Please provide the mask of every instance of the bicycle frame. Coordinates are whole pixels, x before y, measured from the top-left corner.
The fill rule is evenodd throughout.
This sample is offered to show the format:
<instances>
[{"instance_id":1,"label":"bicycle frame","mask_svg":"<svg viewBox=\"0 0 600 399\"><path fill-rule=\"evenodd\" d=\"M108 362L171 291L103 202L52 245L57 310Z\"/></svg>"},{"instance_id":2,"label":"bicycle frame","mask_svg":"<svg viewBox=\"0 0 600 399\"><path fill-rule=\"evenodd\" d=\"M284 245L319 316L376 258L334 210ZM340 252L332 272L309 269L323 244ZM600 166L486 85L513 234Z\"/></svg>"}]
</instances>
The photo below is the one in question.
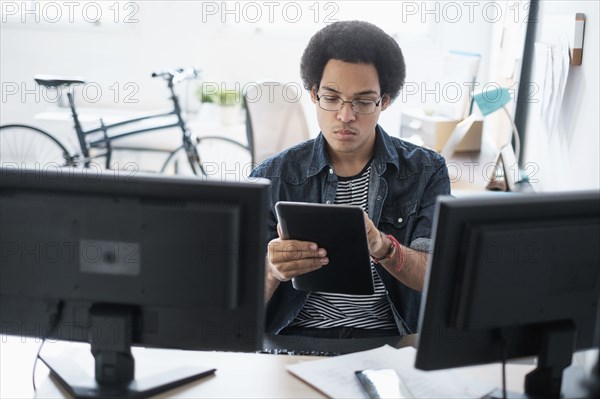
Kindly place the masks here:
<instances>
[{"instance_id":1,"label":"bicycle frame","mask_svg":"<svg viewBox=\"0 0 600 399\"><path fill-rule=\"evenodd\" d=\"M106 153L98 155L98 157L106 156L106 168L110 167L112 151L112 142L127 137L147 132L164 129L178 127L182 130L184 144L185 143L191 142L191 134L182 115L182 111L179 102L179 100L174 90L173 78L172 77L167 80L171 95L170 99L174 108L170 111L165 111L144 115L105 125L102 119L100 119L100 127L88 130L82 128L76 108L73 94L70 89L67 96L79 143L84 160L85 166L89 166L90 160L90 148L106 147ZM169 123L130 131L111 136L108 135L109 130L119 127L147 120L171 116L173 115L177 117L177 121L173 123ZM103 133L103 137L92 141L86 141L86 137L99 132Z\"/></svg>"},{"instance_id":2,"label":"bicycle frame","mask_svg":"<svg viewBox=\"0 0 600 399\"><path fill-rule=\"evenodd\" d=\"M161 77L166 80L169 89L172 106L172 110L154 112L108 124L105 124L103 119L99 118L100 126L86 130L82 126L74 98L73 85L86 83L79 78L67 78L56 76L40 76L35 78L37 83L48 88L54 88L58 90L67 89L68 105L70 109L80 150L70 155L63 145L50 134L32 126L21 126L24 128L45 135L58 146L62 149L63 155L68 165L90 167L92 159L105 157L105 168L111 169L112 143L126 137L164 129L177 128L181 129L182 139L181 144L174 149L158 149L141 146L125 146L113 147L123 150L134 150L163 152L168 154L159 172L164 172L168 166L178 161L177 154L184 150L193 173L197 175L206 175L197 147L204 139L216 139L236 145L252 153L251 148L235 140L220 136L207 136L197 137L192 134L185 121L178 97L175 92L174 85L182 81L199 76L195 68L177 68L152 73L152 77ZM109 135L112 130L121 127L153 119L176 116L176 121L162 122L149 127L122 129L119 134ZM104 149L105 153L90 153L92 149ZM101 138L89 136L101 133ZM251 143L250 137L247 142Z\"/></svg>"}]
</instances>

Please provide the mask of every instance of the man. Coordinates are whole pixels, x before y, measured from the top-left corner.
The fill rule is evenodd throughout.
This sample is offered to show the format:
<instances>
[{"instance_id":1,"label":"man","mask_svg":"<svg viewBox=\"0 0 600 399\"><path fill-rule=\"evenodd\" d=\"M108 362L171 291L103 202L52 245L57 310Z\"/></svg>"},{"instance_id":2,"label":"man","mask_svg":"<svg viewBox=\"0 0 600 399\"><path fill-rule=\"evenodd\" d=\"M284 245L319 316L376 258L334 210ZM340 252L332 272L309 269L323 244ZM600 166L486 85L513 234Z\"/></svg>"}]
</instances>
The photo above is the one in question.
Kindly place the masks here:
<instances>
[{"instance_id":1,"label":"man","mask_svg":"<svg viewBox=\"0 0 600 399\"><path fill-rule=\"evenodd\" d=\"M377 123L380 115L398 95L405 79L405 66L401 50L394 39L372 24L359 21L342 21L327 26L312 37L301 59L301 76L315 106L321 132L317 138L297 145L265 161L253 171L252 176L269 178L272 183L269 224L271 235L266 263L265 296L267 303L266 332L278 334L298 334L318 337L347 338L380 335L402 335L416 332L436 197L451 192L444 159L436 153L389 136ZM328 266L327 251L314 243L280 239L273 205L280 200L325 203L353 204L363 206L375 288L374 295L360 296L298 291L293 288L290 281L293 277Z\"/></svg>"}]
</instances>

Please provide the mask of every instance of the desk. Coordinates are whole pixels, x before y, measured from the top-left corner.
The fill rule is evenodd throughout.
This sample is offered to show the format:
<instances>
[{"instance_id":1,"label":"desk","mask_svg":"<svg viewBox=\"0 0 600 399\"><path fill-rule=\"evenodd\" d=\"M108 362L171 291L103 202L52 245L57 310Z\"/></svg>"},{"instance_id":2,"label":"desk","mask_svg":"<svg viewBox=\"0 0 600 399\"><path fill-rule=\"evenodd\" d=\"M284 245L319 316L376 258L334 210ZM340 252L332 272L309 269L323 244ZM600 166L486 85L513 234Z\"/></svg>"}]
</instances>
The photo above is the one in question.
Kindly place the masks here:
<instances>
[{"instance_id":1,"label":"desk","mask_svg":"<svg viewBox=\"0 0 600 399\"><path fill-rule=\"evenodd\" d=\"M150 375L170 367L183 366L213 367L217 369L216 374L189 384L181 388L170 391L162 397L187 398L209 397L214 398L248 397L261 398L324 398L321 393L292 375L286 370L286 366L298 362L322 359L317 357L221 352L206 352L137 348L132 348L136 361L136 375ZM38 390L35 395L31 384L31 375L33 363L40 341L33 338L22 339L14 336L0 336L0 397L5 398L61 398L67 396L49 376L47 368L39 361L36 372ZM75 362L91 374L93 363L87 344L58 342L46 342L43 354L64 356L68 361ZM501 367L498 363L484 366L466 367L454 370L464 375L500 386L501 380ZM507 369L507 386L509 390L522 391L525 374L533 369L533 364L508 364Z\"/></svg>"},{"instance_id":2,"label":"desk","mask_svg":"<svg viewBox=\"0 0 600 399\"><path fill-rule=\"evenodd\" d=\"M136 375L151 375L170 367L184 366L211 367L218 369L216 374L199 380L178 389L168 391L163 397L188 398L194 397L219 398L247 397L266 398L323 398L318 391L288 373L285 366L293 363L312 359L315 357L259 354L246 353L210 352L133 348L133 352L136 360ZM40 340L27 338L24 342L19 337L1 336L0 351L0 398L20 398L29 397L52 398L62 397L66 395L49 376L48 370L43 363L38 362L36 376L38 390L35 395L32 387L31 376L33 362ZM44 354L64 356L68 361L75 362L91 375L93 362L88 345L76 343L54 342L47 342L44 347Z\"/></svg>"},{"instance_id":3,"label":"desk","mask_svg":"<svg viewBox=\"0 0 600 399\"><path fill-rule=\"evenodd\" d=\"M491 174L494 170L496 160L498 153L498 149L484 133L482 140L480 152L463 152L455 153L450 157L446 159L451 185L453 195L458 196L462 196L470 194L485 192L485 187L489 183Z\"/></svg>"},{"instance_id":4,"label":"desk","mask_svg":"<svg viewBox=\"0 0 600 399\"><path fill-rule=\"evenodd\" d=\"M466 136L457 148L459 151L446 158L453 196L462 196L484 191L493 170L498 153L498 146L491 138L489 133L480 127L469 133L479 133L475 136L471 135ZM419 145L423 145L435 151L441 151L444 145L460 121L442 115L427 115L422 108L405 108L402 113L400 137L405 140L411 141ZM478 138L481 134L481 142L477 139L473 140L474 136ZM467 151L479 147L480 151Z\"/></svg>"}]
</instances>

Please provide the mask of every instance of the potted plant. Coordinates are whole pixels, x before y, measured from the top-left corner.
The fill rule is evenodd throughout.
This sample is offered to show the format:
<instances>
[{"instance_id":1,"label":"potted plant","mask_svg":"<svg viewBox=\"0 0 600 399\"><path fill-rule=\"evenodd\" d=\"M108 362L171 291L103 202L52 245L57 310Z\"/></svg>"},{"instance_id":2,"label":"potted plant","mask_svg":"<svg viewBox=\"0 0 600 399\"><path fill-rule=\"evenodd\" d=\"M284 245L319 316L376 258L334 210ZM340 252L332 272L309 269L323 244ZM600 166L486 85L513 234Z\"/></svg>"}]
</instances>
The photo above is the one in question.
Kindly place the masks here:
<instances>
[{"instance_id":1,"label":"potted plant","mask_svg":"<svg viewBox=\"0 0 600 399\"><path fill-rule=\"evenodd\" d=\"M239 90L235 89L227 89L223 90L214 84L203 84L197 89L197 96L203 107L206 104L213 104L219 108L220 121L222 125L231 125L238 121L240 114L240 106L243 105L243 97Z\"/></svg>"}]
</instances>

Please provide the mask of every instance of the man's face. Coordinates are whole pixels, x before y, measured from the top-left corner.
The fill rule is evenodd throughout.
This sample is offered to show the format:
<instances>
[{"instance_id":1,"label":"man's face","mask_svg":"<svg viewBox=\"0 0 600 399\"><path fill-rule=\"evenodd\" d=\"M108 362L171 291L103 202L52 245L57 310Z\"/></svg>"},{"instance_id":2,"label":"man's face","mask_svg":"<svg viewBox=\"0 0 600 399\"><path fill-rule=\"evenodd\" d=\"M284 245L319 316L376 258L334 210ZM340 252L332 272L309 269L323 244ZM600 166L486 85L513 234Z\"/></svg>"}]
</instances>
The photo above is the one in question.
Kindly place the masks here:
<instances>
[{"instance_id":1,"label":"man's face","mask_svg":"<svg viewBox=\"0 0 600 399\"><path fill-rule=\"evenodd\" d=\"M381 98L380 87L377 71L374 65L350 63L332 59L325 66L320 86L311 90L311 99L317 104L317 97L325 96L330 99L336 97L345 101L364 100L381 101L372 114L355 113L349 103L344 103L342 109L338 111L329 111L323 109L316 104L318 124L328 144L331 156L346 154L367 157L371 156L375 140L375 129L380 113L389 105L389 97L386 95Z\"/></svg>"}]
</instances>

